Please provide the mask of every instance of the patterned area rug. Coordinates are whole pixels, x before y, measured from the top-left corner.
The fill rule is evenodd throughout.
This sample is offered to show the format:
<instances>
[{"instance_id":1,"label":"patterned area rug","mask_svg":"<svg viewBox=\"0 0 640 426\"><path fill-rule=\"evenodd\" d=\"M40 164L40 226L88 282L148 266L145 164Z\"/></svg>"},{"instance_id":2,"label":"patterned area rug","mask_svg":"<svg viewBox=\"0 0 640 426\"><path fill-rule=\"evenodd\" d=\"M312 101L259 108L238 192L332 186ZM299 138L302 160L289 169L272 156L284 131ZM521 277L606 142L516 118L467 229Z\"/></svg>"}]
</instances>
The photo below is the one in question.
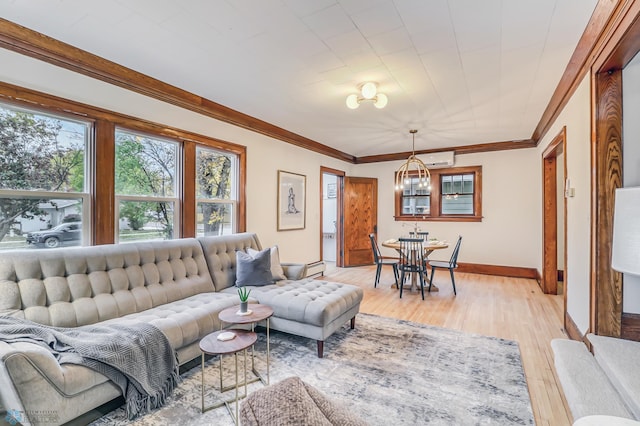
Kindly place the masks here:
<instances>
[{"instance_id":1,"label":"patterned area rug","mask_svg":"<svg viewBox=\"0 0 640 426\"><path fill-rule=\"evenodd\" d=\"M315 341L277 332L271 332L271 383L291 376L298 376L342 404L373 425L471 425L490 424L495 425L534 424L529 395L517 343L512 341L477 335L360 313L356 320L356 330L350 330L347 323L325 342L325 359L317 358ZM127 420L122 407L95 421L92 425L233 425L226 408L222 407L202 414L200 410L200 364L182 375L183 380L166 406L132 422ZM207 405L215 402L219 395L214 388L219 382L217 357L206 363ZM266 372L264 332L260 334L256 349L256 369ZM225 385L233 381L233 357L225 357L224 369ZM249 392L263 386L258 383L249 384ZM233 398L234 390L225 393L226 398Z\"/></svg>"}]
</instances>

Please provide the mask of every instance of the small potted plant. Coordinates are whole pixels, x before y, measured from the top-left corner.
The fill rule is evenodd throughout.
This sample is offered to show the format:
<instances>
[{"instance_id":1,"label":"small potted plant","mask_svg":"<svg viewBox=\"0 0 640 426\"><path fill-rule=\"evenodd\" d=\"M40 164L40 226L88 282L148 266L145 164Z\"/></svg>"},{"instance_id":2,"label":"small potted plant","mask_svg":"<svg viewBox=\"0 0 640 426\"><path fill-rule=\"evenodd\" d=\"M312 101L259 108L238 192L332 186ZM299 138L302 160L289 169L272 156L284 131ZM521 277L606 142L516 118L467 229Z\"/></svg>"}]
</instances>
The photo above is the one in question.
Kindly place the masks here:
<instances>
[{"instance_id":1,"label":"small potted plant","mask_svg":"<svg viewBox=\"0 0 640 426\"><path fill-rule=\"evenodd\" d=\"M239 287L238 290L237 289L240 301L240 311L241 313L245 313L247 312L248 304L248 299L251 292L251 289L247 289L247 287Z\"/></svg>"}]
</instances>

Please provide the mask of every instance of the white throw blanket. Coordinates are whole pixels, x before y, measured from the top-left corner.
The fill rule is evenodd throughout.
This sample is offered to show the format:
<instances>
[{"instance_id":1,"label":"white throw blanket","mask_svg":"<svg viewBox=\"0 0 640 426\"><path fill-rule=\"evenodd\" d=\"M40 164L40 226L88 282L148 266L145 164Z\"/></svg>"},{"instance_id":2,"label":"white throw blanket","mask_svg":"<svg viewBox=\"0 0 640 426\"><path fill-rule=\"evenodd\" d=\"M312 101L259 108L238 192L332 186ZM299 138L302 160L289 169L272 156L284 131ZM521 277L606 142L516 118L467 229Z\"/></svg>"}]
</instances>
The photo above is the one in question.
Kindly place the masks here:
<instances>
[{"instance_id":1,"label":"white throw blanket","mask_svg":"<svg viewBox=\"0 0 640 426\"><path fill-rule=\"evenodd\" d=\"M37 344L49 350L61 364L67 363L85 366L103 374L119 386L126 401L127 413L130 419L163 405L179 381L178 366L176 355L164 333L154 326L142 323L130 326L116 324L100 325L90 325L74 328L52 327L17 318L4 316L0 318L0 340L10 343L17 342L28 342Z\"/></svg>"}]
</instances>

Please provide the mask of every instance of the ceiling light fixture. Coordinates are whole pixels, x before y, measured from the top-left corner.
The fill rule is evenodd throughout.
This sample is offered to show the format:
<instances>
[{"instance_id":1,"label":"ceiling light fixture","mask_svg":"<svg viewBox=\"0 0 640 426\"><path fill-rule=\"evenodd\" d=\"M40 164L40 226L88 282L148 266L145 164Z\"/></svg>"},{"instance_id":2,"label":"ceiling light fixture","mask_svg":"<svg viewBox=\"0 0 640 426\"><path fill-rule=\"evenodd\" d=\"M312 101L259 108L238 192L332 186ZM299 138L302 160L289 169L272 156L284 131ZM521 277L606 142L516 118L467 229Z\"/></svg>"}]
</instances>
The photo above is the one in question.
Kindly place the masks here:
<instances>
[{"instance_id":1,"label":"ceiling light fixture","mask_svg":"<svg viewBox=\"0 0 640 426\"><path fill-rule=\"evenodd\" d=\"M404 190L405 185L409 186L410 193L412 188L411 181L416 175L418 179L417 184L417 189L424 188L430 191L431 190L430 179L430 173L424 162L415 156L415 135L418 130L412 129L410 132L413 138L412 153L406 161L400 166L396 172L395 187L396 191Z\"/></svg>"},{"instance_id":2,"label":"ceiling light fixture","mask_svg":"<svg viewBox=\"0 0 640 426\"><path fill-rule=\"evenodd\" d=\"M388 98L385 94L377 92L377 84L373 82L365 82L359 86L360 94L351 94L346 99L346 104L349 109L357 109L362 101L372 101L375 107L380 109L385 107L388 102Z\"/></svg>"}]
</instances>

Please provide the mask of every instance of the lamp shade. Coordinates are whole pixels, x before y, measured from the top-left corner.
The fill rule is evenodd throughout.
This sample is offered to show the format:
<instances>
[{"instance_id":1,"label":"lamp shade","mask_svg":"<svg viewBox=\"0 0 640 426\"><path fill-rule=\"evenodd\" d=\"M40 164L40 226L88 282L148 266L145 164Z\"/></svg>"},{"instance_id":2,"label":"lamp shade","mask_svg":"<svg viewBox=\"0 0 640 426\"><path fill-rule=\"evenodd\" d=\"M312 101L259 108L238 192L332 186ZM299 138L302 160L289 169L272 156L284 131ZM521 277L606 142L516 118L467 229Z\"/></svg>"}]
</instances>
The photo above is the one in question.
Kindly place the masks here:
<instances>
[{"instance_id":1,"label":"lamp shade","mask_svg":"<svg viewBox=\"0 0 640 426\"><path fill-rule=\"evenodd\" d=\"M387 95L380 93L378 94L377 94L375 103L374 104L375 107L380 109L385 107L387 105L388 101Z\"/></svg>"},{"instance_id":2,"label":"lamp shade","mask_svg":"<svg viewBox=\"0 0 640 426\"><path fill-rule=\"evenodd\" d=\"M614 222L612 257L612 268L620 272L636 275L640 275L640 187L634 187L630 188L618 188L615 193Z\"/></svg>"},{"instance_id":3,"label":"lamp shade","mask_svg":"<svg viewBox=\"0 0 640 426\"><path fill-rule=\"evenodd\" d=\"M375 83L371 82L366 82L368 83L363 84L361 90L362 96L366 99L371 99L375 97L377 92L377 88Z\"/></svg>"},{"instance_id":4,"label":"lamp shade","mask_svg":"<svg viewBox=\"0 0 640 426\"><path fill-rule=\"evenodd\" d=\"M348 108L353 109L357 109L359 106L358 94L350 94L346 99L346 104Z\"/></svg>"}]
</instances>

